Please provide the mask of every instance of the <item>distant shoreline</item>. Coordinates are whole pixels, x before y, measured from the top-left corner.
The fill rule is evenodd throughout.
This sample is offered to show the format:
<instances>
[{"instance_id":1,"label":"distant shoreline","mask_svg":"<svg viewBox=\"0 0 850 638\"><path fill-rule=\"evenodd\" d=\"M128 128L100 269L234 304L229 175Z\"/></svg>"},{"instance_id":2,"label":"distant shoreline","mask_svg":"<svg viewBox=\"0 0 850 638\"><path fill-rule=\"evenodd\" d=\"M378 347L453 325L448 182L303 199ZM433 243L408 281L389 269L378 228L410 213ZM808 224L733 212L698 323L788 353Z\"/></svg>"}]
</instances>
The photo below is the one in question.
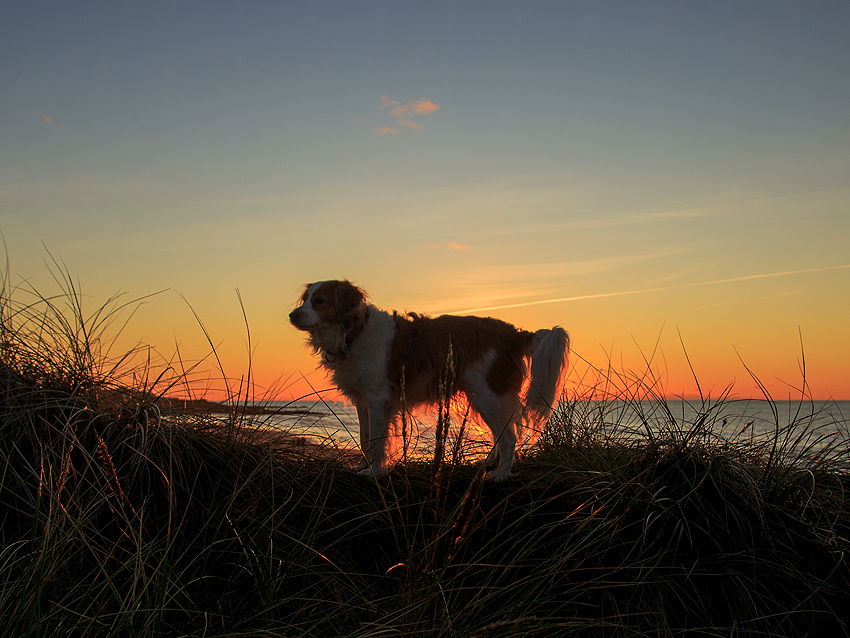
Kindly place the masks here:
<instances>
[{"instance_id":1,"label":"distant shoreline","mask_svg":"<svg viewBox=\"0 0 850 638\"><path fill-rule=\"evenodd\" d=\"M204 399L183 399L171 397L161 397L155 403L160 409L191 414L229 414L235 412L247 415L307 415L324 416L326 412L294 407L290 408L284 407L276 407L259 404L232 403L211 401Z\"/></svg>"}]
</instances>

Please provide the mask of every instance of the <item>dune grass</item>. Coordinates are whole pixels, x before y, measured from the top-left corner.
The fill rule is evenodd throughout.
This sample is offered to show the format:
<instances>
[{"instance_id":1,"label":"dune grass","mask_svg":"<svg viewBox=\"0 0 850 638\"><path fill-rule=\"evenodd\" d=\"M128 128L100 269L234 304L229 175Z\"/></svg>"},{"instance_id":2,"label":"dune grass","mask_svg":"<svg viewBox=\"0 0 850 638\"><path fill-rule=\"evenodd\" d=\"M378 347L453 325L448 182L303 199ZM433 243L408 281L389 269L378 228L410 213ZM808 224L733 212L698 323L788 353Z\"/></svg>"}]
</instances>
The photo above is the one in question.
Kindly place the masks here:
<instances>
[{"instance_id":1,"label":"dune grass","mask_svg":"<svg viewBox=\"0 0 850 638\"><path fill-rule=\"evenodd\" d=\"M464 462L452 437L440 438L435 461L405 459L389 477L373 483L351 471L352 456L330 446L300 446L270 432L237 402L229 415L182 413L161 399L180 384L186 370L153 367L144 348L113 357L108 336L125 304L116 298L87 315L71 278L58 269L62 292L50 298L3 281L0 315L0 636L441 636L485 638L531 636L846 636L850 596L847 434L804 409L787 420L777 411L775 433L766 439L724 435L720 426L728 394L696 403L693 416L672 414L651 376L604 373L591 389L566 396L535 446L517 464L514 478L500 485L486 483L478 467ZM623 405L641 414L639 436L621 427ZM443 421L437 431L453 432Z\"/></svg>"}]
</instances>

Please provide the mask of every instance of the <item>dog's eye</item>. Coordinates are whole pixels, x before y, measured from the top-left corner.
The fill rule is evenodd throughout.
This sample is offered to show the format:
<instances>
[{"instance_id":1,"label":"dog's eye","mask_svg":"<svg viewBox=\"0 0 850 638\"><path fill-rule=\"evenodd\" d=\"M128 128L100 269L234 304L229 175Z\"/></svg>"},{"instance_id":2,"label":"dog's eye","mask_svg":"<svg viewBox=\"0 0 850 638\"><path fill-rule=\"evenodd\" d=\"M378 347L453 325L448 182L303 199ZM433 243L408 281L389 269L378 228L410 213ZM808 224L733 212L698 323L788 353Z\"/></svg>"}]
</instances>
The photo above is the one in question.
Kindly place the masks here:
<instances>
[{"instance_id":1,"label":"dog's eye","mask_svg":"<svg viewBox=\"0 0 850 638\"><path fill-rule=\"evenodd\" d=\"M312 300L313 305L321 305L325 303L325 302L324 298L320 297L318 297Z\"/></svg>"}]
</instances>

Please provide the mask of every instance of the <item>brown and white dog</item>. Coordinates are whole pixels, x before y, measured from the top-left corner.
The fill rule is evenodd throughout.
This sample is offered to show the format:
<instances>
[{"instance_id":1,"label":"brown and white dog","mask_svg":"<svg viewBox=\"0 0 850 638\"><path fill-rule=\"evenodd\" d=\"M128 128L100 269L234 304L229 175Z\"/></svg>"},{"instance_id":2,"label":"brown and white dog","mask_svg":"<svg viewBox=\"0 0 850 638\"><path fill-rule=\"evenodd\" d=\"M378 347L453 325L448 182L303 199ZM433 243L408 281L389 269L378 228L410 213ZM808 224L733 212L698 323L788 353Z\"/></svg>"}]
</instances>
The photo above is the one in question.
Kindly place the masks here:
<instances>
[{"instance_id":1,"label":"brown and white dog","mask_svg":"<svg viewBox=\"0 0 850 638\"><path fill-rule=\"evenodd\" d=\"M377 477L390 471L387 449L388 428L404 409L435 403L440 400L440 383L446 372L448 351L451 346L455 379L451 394L463 392L472 407L491 430L495 444L484 463L495 467L486 477L497 483L510 477L518 434L524 425L544 422L551 412L568 362L569 337L562 327L528 332L493 318L445 315L434 318L413 314L387 313L366 302L365 292L348 281L324 281L307 285L298 305L289 315L292 326L309 333L308 343L321 358L321 365L330 371L333 382L354 405L358 414L364 467L359 474ZM519 397L527 376L529 359L531 371L523 398Z\"/></svg>"}]
</instances>

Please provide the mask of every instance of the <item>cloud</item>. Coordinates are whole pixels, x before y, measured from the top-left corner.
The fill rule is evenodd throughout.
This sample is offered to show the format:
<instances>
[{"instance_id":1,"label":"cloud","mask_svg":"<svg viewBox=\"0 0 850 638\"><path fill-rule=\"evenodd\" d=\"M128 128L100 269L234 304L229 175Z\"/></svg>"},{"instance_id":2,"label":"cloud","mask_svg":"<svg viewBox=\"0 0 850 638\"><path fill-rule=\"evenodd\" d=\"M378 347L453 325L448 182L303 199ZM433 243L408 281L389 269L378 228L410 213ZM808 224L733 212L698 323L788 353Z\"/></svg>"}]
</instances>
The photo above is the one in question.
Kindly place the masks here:
<instances>
[{"instance_id":1,"label":"cloud","mask_svg":"<svg viewBox=\"0 0 850 638\"><path fill-rule=\"evenodd\" d=\"M396 100L391 100L387 95L381 96L381 105L378 110L390 108L389 114L396 119L397 124L414 130L424 130L425 127L420 123L412 120L412 116L423 116L428 115L440 109L440 105L436 104L425 98L417 100L410 99L404 104ZM390 127L385 126L377 131L382 135L388 132L401 132L401 129L390 129Z\"/></svg>"},{"instance_id":2,"label":"cloud","mask_svg":"<svg viewBox=\"0 0 850 638\"><path fill-rule=\"evenodd\" d=\"M359 123L362 119L361 117L357 117L352 123L352 125L355 125Z\"/></svg>"},{"instance_id":3,"label":"cloud","mask_svg":"<svg viewBox=\"0 0 850 638\"><path fill-rule=\"evenodd\" d=\"M403 132L402 130L389 127L390 126L382 126L377 129L378 135L395 134L399 134Z\"/></svg>"},{"instance_id":4,"label":"cloud","mask_svg":"<svg viewBox=\"0 0 850 638\"><path fill-rule=\"evenodd\" d=\"M835 270L850 269L850 264L839 265L750 275L721 279L639 289L583 295L579 296L551 298L546 299L500 305L452 311L448 314L463 314L540 305L619 296L634 295L679 289L732 283L769 278L782 277Z\"/></svg>"},{"instance_id":5,"label":"cloud","mask_svg":"<svg viewBox=\"0 0 850 638\"><path fill-rule=\"evenodd\" d=\"M54 121L47 115L42 113L34 112L29 114L31 117L41 119L45 122L50 126L55 126Z\"/></svg>"},{"instance_id":6,"label":"cloud","mask_svg":"<svg viewBox=\"0 0 850 638\"><path fill-rule=\"evenodd\" d=\"M391 100L385 95L381 97L382 105L378 108L381 109L400 105L400 101Z\"/></svg>"},{"instance_id":7,"label":"cloud","mask_svg":"<svg viewBox=\"0 0 850 638\"><path fill-rule=\"evenodd\" d=\"M468 250L472 248L470 246L458 244L454 242L450 241L446 241L441 244L429 243L428 247L432 249L439 249L443 247L453 250L459 251L462 250Z\"/></svg>"},{"instance_id":8,"label":"cloud","mask_svg":"<svg viewBox=\"0 0 850 638\"><path fill-rule=\"evenodd\" d=\"M435 111L439 110L440 106L426 99L421 99L415 102L411 100L405 105L410 107L413 113L418 115L423 114L429 114Z\"/></svg>"},{"instance_id":9,"label":"cloud","mask_svg":"<svg viewBox=\"0 0 850 638\"><path fill-rule=\"evenodd\" d=\"M424 130L424 126L420 124L407 120L403 119L399 119L398 122L401 125L406 126L415 130Z\"/></svg>"}]
</instances>

